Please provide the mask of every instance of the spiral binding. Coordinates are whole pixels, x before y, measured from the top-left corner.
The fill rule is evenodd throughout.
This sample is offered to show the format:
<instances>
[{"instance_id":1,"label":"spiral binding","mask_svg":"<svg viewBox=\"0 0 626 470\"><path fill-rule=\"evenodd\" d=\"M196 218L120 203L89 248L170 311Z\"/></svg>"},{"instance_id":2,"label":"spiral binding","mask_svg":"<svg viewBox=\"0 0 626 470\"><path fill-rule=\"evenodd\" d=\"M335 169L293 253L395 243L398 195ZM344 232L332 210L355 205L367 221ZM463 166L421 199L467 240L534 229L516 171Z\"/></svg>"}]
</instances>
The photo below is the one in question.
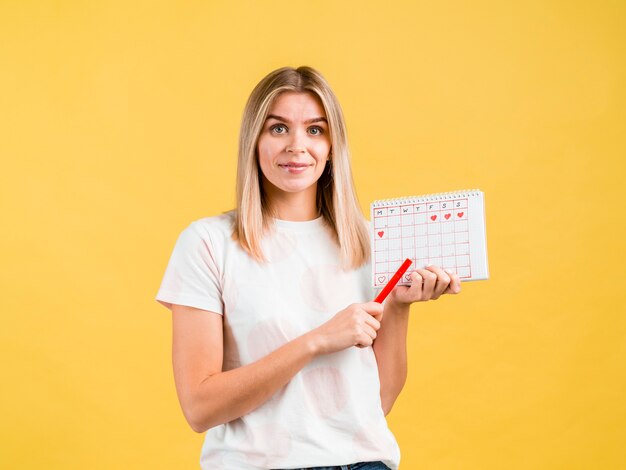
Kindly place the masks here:
<instances>
[{"instance_id":1,"label":"spiral binding","mask_svg":"<svg viewBox=\"0 0 626 470\"><path fill-rule=\"evenodd\" d=\"M393 198L376 200L371 203L371 207L378 207L393 204L413 204L423 202L443 200L459 197L465 197L476 196L482 194L481 190L477 188L469 189L454 191L429 194L418 196L412 196L397 198Z\"/></svg>"}]
</instances>

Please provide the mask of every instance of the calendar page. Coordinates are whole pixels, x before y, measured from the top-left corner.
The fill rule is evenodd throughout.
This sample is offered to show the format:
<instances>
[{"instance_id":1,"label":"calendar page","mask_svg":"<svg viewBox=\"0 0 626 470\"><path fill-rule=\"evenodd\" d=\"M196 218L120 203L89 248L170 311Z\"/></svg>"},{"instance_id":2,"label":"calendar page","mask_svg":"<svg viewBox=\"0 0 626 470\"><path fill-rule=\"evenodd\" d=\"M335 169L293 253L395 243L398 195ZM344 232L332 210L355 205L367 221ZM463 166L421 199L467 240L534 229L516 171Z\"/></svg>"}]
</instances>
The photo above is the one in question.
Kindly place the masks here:
<instances>
[{"instance_id":1,"label":"calendar page","mask_svg":"<svg viewBox=\"0 0 626 470\"><path fill-rule=\"evenodd\" d=\"M484 193L477 189L377 201L371 204L371 216L370 220L372 247L372 280L374 288L384 286L391 278L405 259L410 258L413 263L398 284L409 285L409 275L415 268L422 268L431 264L457 273L462 281L483 280L489 278L486 244Z\"/></svg>"}]
</instances>

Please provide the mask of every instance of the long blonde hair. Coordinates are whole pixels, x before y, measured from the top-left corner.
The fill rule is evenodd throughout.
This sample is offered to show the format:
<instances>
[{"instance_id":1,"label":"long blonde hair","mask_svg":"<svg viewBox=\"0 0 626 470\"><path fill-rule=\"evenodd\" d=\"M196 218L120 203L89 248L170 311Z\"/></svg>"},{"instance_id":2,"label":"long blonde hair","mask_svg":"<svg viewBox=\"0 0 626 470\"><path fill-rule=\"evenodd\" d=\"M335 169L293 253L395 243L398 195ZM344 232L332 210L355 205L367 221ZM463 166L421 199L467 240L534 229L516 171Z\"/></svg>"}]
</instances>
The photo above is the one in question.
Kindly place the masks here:
<instances>
[{"instance_id":1,"label":"long blonde hair","mask_svg":"<svg viewBox=\"0 0 626 470\"><path fill-rule=\"evenodd\" d=\"M370 253L369 236L367 225L359 206L352 176L345 121L338 100L322 75L312 67L302 66L297 68L284 67L271 72L259 82L252 92L244 108L239 139L237 179L237 208L232 237L254 258L261 262L265 261L260 242L265 233L271 229L271 212L262 185L257 153L258 140L271 105L280 94L288 91L312 93L319 98L325 110L330 131L332 156L317 184L317 208L331 228L340 247L340 261L343 268L357 268L369 260Z\"/></svg>"}]
</instances>

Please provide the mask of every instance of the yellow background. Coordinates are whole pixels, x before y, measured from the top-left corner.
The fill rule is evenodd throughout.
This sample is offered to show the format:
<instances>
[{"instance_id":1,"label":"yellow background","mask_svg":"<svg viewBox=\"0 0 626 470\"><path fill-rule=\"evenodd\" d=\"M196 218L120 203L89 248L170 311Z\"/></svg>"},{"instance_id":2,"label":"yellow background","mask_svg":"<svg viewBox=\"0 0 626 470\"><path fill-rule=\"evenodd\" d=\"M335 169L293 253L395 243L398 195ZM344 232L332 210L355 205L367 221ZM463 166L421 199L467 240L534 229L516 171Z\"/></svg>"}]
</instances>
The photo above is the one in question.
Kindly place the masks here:
<instances>
[{"instance_id":1,"label":"yellow background","mask_svg":"<svg viewBox=\"0 0 626 470\"><path fill-rule=\"evenodd\" d=\"M464 284L462 293L412 307L409 337L409 379L388 420L403 450L401 469L626 469L626 352L624 208L626 5L620 1L532 1L528 2L192 1L4 1L0 7L0 126L2 241L0 353L3 361L0 403L0 467L8 469L197 469L202 437L189 429L177 403L171 367L171 317L154 299L177 235L192 221L233 207L237 135L243 104L255 84L268 72L283 65L312 65L324 73L341 101L347 118L356 184L364 211L373 199L473 188L485 191L491 280Z\"/></svg>"}]
</instances>

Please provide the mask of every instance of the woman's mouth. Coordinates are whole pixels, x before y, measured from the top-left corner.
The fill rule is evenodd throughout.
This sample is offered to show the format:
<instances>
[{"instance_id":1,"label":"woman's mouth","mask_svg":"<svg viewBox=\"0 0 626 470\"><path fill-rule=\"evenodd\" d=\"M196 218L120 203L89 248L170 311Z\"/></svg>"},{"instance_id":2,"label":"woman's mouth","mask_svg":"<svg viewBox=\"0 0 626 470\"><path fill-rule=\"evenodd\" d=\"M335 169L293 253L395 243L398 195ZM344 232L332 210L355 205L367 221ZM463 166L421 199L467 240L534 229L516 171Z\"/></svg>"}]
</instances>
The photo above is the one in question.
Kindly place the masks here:
<instances>
[{"instance_id":1,"label":"woman's mouth","mask_svg":"<svg viewBox=\"0 0 626 470\"><path fill-rule=\"evenodd\" d=\"M295 174L299 174L304 172L307 168L311 166L311 165L303 163L289 163L285 164L279 164L278 166L284 170L290 173Z\"/></svg>"}]
</instances>

